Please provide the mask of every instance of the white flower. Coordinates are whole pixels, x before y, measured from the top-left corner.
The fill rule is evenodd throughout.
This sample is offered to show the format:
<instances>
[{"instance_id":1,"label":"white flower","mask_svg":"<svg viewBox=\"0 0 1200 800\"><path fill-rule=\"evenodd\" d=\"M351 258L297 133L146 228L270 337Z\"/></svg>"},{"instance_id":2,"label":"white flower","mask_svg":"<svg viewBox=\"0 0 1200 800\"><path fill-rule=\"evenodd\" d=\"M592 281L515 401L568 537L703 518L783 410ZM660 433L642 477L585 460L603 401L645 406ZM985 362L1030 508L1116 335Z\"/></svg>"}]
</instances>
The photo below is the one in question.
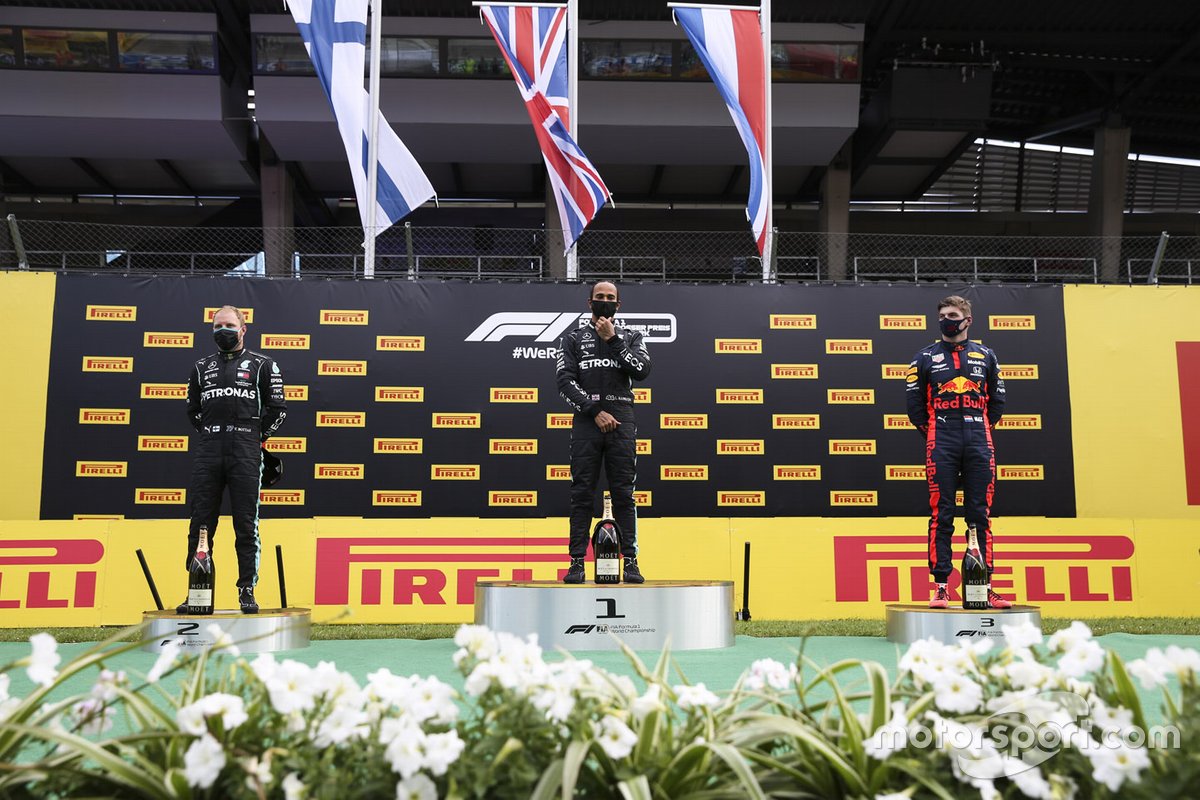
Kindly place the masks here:
<instances>
[{"instance_id":1,"label":"white flower","mask_svg":"<svg viewBox=\"0 0 1200 800\"><path fill-rule=\"evenodd\" d=\"M744 686L751 691L761 691L767 686L780 691L785 690L793 685L797 671L795 663L787 667L773 659L760 659L753 662L744 680Z\"/></svg>"},{"instance_id":2,"label":"white flower","mask_svg":"<svg viewBox=\"0 0 1200 800\"><path fill-rule=\"evenodd\" d=\"M300 779L297 773L293 772L285 776L281 784L284 791L285 800L302 800L307 792L307 787Z\"/></svg>"},{"instance_id":3,"label":"white flower","mask_svg":"<svg viewBox=\"0 0 1200 800\"><path fill-rule=\"evenodd\" d=\"M656 711L665 711L666 707L661 698L661 684L650 684L647 688L645 693L636 699L631 705L631 712L635 720L641 721L649 714Z\"/></svg>"},{"instance_id":4,"label":"white flower","mask_svg":"<svg viewBox=\"0 0 1200 800\"><path fill-rule=\"evenodd\" d=\"M212 638L213 642L210 649L217 651L236 657L240 656L240 650L233 641L231 636L216 623L210 623L205 629L208 636Z\"/></svg>"},{"instance_id":5,"label":"white flower","mask_svg":"<svg viewBox=\"0 0 1200 800\"><path fill-rule=\"evenodd\" d=\"M1040 628L1027 621L1017 624L1000 626L1008 647L1012 650L1026 649L1042 643L1043 637Z\"/></svg>"},{"instance_id":6,"label":"white flower","mask_svg":"<svg viewBox=\"0 0 1200 800\"><path fill-rule=\"evenodd\" d=\"M962 713L976 711L982 702L983 692L982 687L974 681L962 675L952 675L933 686L935 694L935 703L938 708L947 711Z\"/></svg>"},{"instance_id":7,"label":"white flower","mask_svg":"<svg viewBox=\"0 0 1200 800\"><path fill-rule=\"evenodd\" d=\"M211 735L205 734L190 745L184 756L184 775L188 785L197 788L208 789L214 784L225 765L226 759L222 746Z\"/></svg>"},{"instance_id":8,"label":"white flower","mask_svg":"<svg viewBox=\"0 0 1200 800\"><path fill-rule=\"evenodd\" d=\"M97 735L110 729L113 725L111 718L115 710L96 697L90 697L72 705L71 714L74 719L78 731L86 735Z\"/></svg>"},{"instance_id":9,"label":"white flower","mask_svg":"<svg viewBox=\"0 0 1200 800\"><path fill-rule=\"evenodd\" d=\"M213 693L203 698L199 701L206 717L220 716L224 730L228 732L233 730L249 719L242 698L237 696L221 693Z\"/></svg>"},{"instance_id":10,"label":"white flower","mask_svg":"<svg viewBox=\"0 0 1200 800\"><path fill-rule=\"evenodd\" d=\"M1149 689L1167 684L1167 673L1152 664L1146 659L1139 659L1129 663L1126 670L1139 680L1143 688Z\"/></svg>"},{"instance_id":11,"label":"white flower","mask_svg":"<svg viewBox=\"0 0 1200 800\"><path fill-rule=\"evenodd\" d=\"M173 639L161 645L158 658L146 676L148 683L157 683L161 678L174 664L178 657L181 646L180 640Z\"/></svg>"},{"instance_id":12,"label":"white flower","mask_svg":"<svg viewBox=\"0 0 1200 800\"><path fill-rule=\"evenodd\" d=\"M412 691L408 699L405 710L420 721L430 720L437 724L448 724L458 718L458 706L454 701L456 694L452 687L434 677L430 677L423 679L416 678L412 685Z\"/></svg>"},{"instance_id":13,"label":"white flower","mask_svg":"<svg viewBox=\"0 0 1200 800\"><path fill-rule=\"evenodd\" d=\"M258 679L265 684L274 677L279 667L272 654L268 653L261 654L250 663L250 667Z\"/></svg>"},{"instance_id":14,"label":"white flower","mask_svg":"<svg viewBox=\"0 0 1200 800\"><path fill-rule=\"evenodd\" d=\"M1189 648L1181 648L1176 645L1169 645L1165 652L1165 658L1174 668L1181 675L1188 672L1193 673L1200 673L1200 651Z\"/></svg>"},{"instance_id":15,"label":"white flower","mask_svg":"<svg viewBox=\"0 0 1200 800\"><path fill-rule=\"evenodd\" d=\"M692 686L684 685L678 685L672 688L676 695L677 706L685 710L698 707L715 707L719 702L719 698L713 693L707 689L704 683L698 683Z\"/></svg>"},{"instance_id":16,"label":"white flower","mask_svg":"<svg viewBox=\"0 0 1200 800\"><path fill-rule=\"evenodd\" d=\"M478 660L488 660L496 654L498 646L496 636L486 626L470 625L462 625L455 634L454 643L461 648L452 656L456 666L464 659L469 656Z\"/></svg>"},{"instance_id":17,"label":"white flower","mask_svg":"<svg viewBox=\"0 0 1200 800\"><path fill-rule=\"evenodd\" d=\"M903 701L896 701L891 704L892 717L888 722L876 729L868 739L863 742L864 750L868 756L877 760L883 761L896 752L904 750L907 746L907 719L905 707Z\"/></svg>"},{"instance_id":18,"label":"white flower","mask_svg":"<svg viewBox=\"0 0 1200 800\"><path fill-rule=\"evenodd\" d=\"M265 788L271 784L273 779L271 764L271 753L268 751L261 760L256 757L241 760L241 764L247 775L245 786L253 792L260 786Z\"/></svg>"},{"instance_id":19,"label":"white flower","mask_svg":"<svg viewBox=\"0 0 1200 800\"><path fill-rule=\"evenodd\" d=\"M446 733L432 734L426 735L423 746L425 767L435 775L440 776L445 774L450 765L457 760L465 748L465 744L459 737L457 731L452 730Z\"/></svg>"},{"instance_id":20,"label":"white flower","mask_svg":"<svg viewBox=\"0 0 1200 800\"><path fill-rule=\"evenodd\" d=\"M368 716L364 711L344 706L337 706L321 722L317 729L313 742L316 747L323 748L333 745L340 745L354 738L363 738L369 731Z\"/></svg>"},{"instance_id":21,"label":"white flower","mask_svg":"<svg viewBox=\"0 0 1200 800\"><path fill-rule=\"evenodd\" d=\"M606 754L613 759L622 759L629 755L638 740L637 736L623 721L612 715L605 715L599 724L593 723L593 727L597 741Z\"/></svg>"},{"instance_id":22,"label":"white flower","mask_svg":"<svg viewBox=\"0 0 1200 800\"><path fill-rule=\"evenodd\" d=\"M385 756L393 770L405 778L411 777L420 770L424 762L423 748L426 734L409 718L386 718L382 723L380 729L380 741L386 745Z\"/></svg>"},{"instance_id":23,"label":"white flower","mask_svg":"<svg viewBox=\"0 0 1200 800\"><path fill-rule=\"evenodd\" d=\"M179 708L176 713L176 723L181 731L192 736L200 736L208 731L203 707L201 702L196 702Z\"/></svg>"},{"instance_id":24,"label":"white flower","mask_svg":"<svg viewBox=\"0 0 1200 800\"><path fill-rule=\"evenodd\" d=\"M548 719L554 722L564 722L569 716L575 705L575 697L568 688L558 683L552 683L535 692L532 696L532 701L534 706L545 713Z\"/></svg>"},{"instance_id":25,"label":"white flower","mask_svg":"<svg viewBox=\"0 0 1200 800\"><path fill-rule=\"evenodd\" d=\"M402 780L396 785L396 800L436 800L437 796L436 786L432 780L423 774L418 773Z\"/></svg>"},{"instance_id":26,"label":"white flower","mask_svg":"<svg viewBox=\"0 0 1200 800\"><path fill-rule=\"evenodd\" d=\"M57 666L61 663L62 658L57 651L57 643L54 637L47 633L43 632L31 636L29 640L32 646L32 653L25 661L26 665L26 673L31 681L44 687L49 686L53 683L58 674Z\"/></svg>"},{"instance_id":27,"label":"white flower","mask_svg":"<svg viewBox=\"0 0 1200 800\"><path fill-rule=\"evenodd\" d=\"M1092 776L1097 782L1102 783L1115 793L1127 779L1135 783L1140 782L1140 772L1151 765L1147 752L1144 748L1133 748L1123 743L1115 747L1104 746L1090 748L1084 751L1091 762L1093 769Z\"/></svg>"},{"instance_id":28,"label":"white flower","mask_svg":"<svg viewBox=\"0 0 1200 800\"><path fill-rule=\"evenodd\" d=\"M8 688L9 690L10 678L6 673L0 673L0 723L4 722L20 704L21 701L17 698L9 697Z\"/></svg>"},{"instance_id":29,"label":"white flower","mask_svg":"<svg viewBox=\"0 0 1200 800\"><path fill-rule=\"evenodd\" d=\"M1166 685L1168 676L1174 674L1182 678L1190 674L1200 674L1200 654L1196 650L1181 648L1175 645L1169 645L1164 652L1158 648L1150 648L1147 652L1146 657L1132 662L1127 667L1129 672L1138 678L1144 688Z\"/></svg>"},{"instance_id":30,"label":"white flower","mask_svg":"<svg viewBox=\"0 0 1200 800\"><path fill-rule=\"evenodd\" d=\"M1116 733L1121 734L1133 728L1133 711L1120 706L1112 707L1108 706L1098 697L1091 698L1092 718L1104 733Z\"/></svg>"},{"instance_id":31,"label":"white flower","mask_svg":"<svg viewBox=\"0 0 1200 800\"><path fill-rule=\"evenodd\" d=\"M1093 640L1083 640L1068 649L1058 662L1059 671L1070 677L1079 678L1087 674L1094 672L1103 666L1105 659L1105 652L1102 646Z\"/></svg>"},{"instance_id":32,"label":"white flower","mask_svg":"<svg viewBox=\"0 0 1200 800\"><path fill-rule=\"evenodd\" d=\"M1005 771L1009 778L1025 796L1037 800L1054 800L1054 792L1052 786L1043 776L1041 770L1035 767L1030 769L1024 763L1017 761L1017 771Z\"/></svg>"},{"instance_id":33,"label":"white flower","mask_svg":"<svg viewBox=\"0 0 1200 800\"><path fill-rule=\"evenodd\" d=\"M908 789L903 792L883 794L877 794L873 800L910 800L914 789Z\"/></svg>"},{"instance_id":34,"label":"white flower","mask_svg":"<svg viewBox=\"0 0 1200 800\"><path fill-rule=\"evenodd\" d=\"M127 683L127 677L124 671L116 672L106 669L102 669L90 692L91 696L105 703L112 703L118 696L118 687L122 686Z\"/></svg>"},{"instance_id":35,"label":"white flower","mask_svg":"<svg viewBox=\"0 0 1200 800\"><path fill-rule=\"evenodd\" d=\"M313 670L308 665L289 659L277 665L270 679L264 682L268 691L272 705L277 712L286 716L293 711L302 711L311 710L315 705L315 694L319 688L313 677Z\"/></svg>"},{"instance_id":36,"label":"white flower","mask_svg":"<svg viewBox=\"0 0 1200 800\"><path fill-rule=\"evenodd\" d=\"M1086 624L1080 621L1073 621L1069 628L1060 630L1050 636L1048 643L1049 648L1054 651L1068 651L1083 642L1091 640L1092 632Z\"/></svg>"},{"instance_id":37,"label":"white flower","mask_svg":"<svg viewBox=\"0 0 1200 800\"><path fill-rule=\"evenodd\" d=\"M1003 672L1014 687L1018 689L1041 688L1055 677L1055 670L1051 667L1038 663L1027 652L1022 657L1012 661L1003 668Z\"/></svg>"}]
</instances>

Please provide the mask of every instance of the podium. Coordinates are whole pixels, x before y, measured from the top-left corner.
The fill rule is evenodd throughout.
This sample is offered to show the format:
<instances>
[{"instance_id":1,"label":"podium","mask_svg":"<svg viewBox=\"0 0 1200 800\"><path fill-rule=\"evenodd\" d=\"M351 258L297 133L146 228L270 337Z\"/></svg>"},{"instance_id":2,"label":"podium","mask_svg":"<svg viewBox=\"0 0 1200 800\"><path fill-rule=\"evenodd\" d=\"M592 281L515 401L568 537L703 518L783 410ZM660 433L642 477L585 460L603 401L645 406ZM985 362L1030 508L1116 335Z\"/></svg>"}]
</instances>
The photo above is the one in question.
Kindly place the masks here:
<instances>
[{"instance_id":1,"label":"podium","mask_svg":"<svg viewBox=\"0 0 1200 800\"><path fill-rule=\"evenodd\" d=\"M674 651L726 648L734 645L734 609L732 581L648 581L643 584L568 584L546 581L479 581L476 585L474 622L495 631L503 631L522 637L535 633L543 648L561 647L567 650L620 650L619 640L635 650L661 650L668 642Z\"/></svg>"},{"instance_id":2,"label":"podium","mask_svg":"<svg viewBox=\"0 0 1200 800\"><path fill-rule=\"evenodd\" d=\"M186 650L209 648L216 642L216 636L208 630L214 624L233 641L242 653L269 653L307 648L310 642L311 624L311 610L306 608L288 608L284 609L263 609L255 615L242 614L239 610L217 610L212 615L180 615L171 610L145 612L142 620L148 624L143 635L142 650L155 652L171 641L177 641Z\"/></svg>"},{"instance_id":3,"label":"podium","mask_svg":"<svg viewBox=\"0 0 1200 800\"><path fill-rule=\"evenodd\" d=\"M969 639L988 638L1003 638L1002 626L1029 623L1041 629L1040 611L1036 606L1014 605L1008 609L967 610L960 608L934 609L921 605L894 604L886 607L887 640L891 642L906 644L931 637L945 644L949 644Z\"/></svg>"}]
</instances>

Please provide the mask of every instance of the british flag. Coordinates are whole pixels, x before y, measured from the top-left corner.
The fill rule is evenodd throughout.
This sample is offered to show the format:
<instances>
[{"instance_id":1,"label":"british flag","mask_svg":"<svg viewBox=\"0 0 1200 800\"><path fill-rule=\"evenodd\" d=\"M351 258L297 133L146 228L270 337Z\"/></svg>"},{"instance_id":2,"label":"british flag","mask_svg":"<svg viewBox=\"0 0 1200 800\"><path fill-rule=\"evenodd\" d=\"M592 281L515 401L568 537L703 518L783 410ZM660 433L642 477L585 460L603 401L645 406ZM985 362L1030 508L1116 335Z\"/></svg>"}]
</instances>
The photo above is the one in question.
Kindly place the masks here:
<instances>
[{"instance_id":1,"label":"british flag","mask_svg":"<svg viewBox=\"0 0 1200 800\"><path fill-rule=\"evenodd\" d=\"M610 199L610 193L597 171L569 133L568 79L565 41L567 24L566 7L503 5L480 5L481 15L489 27L513 75L529 113L558 206L566 249L570 249L587 225Z\"/></svg>"}]
</instances>

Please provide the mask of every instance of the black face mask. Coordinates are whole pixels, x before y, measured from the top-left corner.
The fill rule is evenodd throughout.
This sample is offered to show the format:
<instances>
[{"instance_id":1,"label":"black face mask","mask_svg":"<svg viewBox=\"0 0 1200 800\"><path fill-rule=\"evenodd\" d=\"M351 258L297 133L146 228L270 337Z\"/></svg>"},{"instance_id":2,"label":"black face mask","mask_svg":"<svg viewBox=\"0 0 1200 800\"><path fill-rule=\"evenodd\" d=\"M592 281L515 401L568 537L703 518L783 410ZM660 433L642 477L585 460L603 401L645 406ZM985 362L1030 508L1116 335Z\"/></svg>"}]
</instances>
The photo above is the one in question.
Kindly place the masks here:
<instances>
[{"instance_id":1,"label":"black face mask","mask_svg":"<svg viewBox=\"0 0 1200 800\"><path fill-rule=\"evenodd\" d=\"M617 302L592 299L590 302L591 310L596 317L614 318L617 310Z\"/></svg>"},{"instance_id":2,"label":"black face mask","mask_svg":"<svg viewBox=\"0 0 1200 800\"><path fill-rule=\"evenodd\" d=\"M225 351L233 351L237 346L240 333L236 330L222 328L214 331L213 337L220 350Z\"/></svg>"},{"instance_id":3,"label":"black face mask","mask_svg":"<svg viewBox=\"0 0 1200 800\"><path fill-rule=\"evenodd\" d=\"M957 320L953 319L943 319L939 320L939 326L943 335L947 337L952 337L960 333L967 326L967 318Z\"/></svg>"}]
</instances>

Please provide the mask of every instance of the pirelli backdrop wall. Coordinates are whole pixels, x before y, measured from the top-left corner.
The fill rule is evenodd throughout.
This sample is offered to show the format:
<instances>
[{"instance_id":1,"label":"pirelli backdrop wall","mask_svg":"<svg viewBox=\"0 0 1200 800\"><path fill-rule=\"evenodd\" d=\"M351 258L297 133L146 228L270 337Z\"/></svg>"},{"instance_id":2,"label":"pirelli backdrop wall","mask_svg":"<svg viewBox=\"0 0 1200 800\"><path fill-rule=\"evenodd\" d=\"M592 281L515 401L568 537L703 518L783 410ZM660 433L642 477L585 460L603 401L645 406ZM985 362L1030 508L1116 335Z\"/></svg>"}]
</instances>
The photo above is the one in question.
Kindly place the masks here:
<instances>
[{"instance_id":1,"label":"pirelli backdrop wall","mask_svg":"<svg viewBox=\"0 0 1200 800\"><path fill-rule=\"evenodd\" d=\"M156 518L185 515L192 433L183 413L187 374L194 360L214 350L209 323L216 307L228 302L247 310L249 347L274 357L285 372L288 418L271 447L285 459L285 480L263 496L264 517L566 516L570 411L554 388L558 336L584 319L586 290L576 285L460 284L399 281L359 282L60 276L54 302L40 516L48 520L90 515ZM944 294L960 290L978 305L974 334L999 352L1010 389L1008 413L997 436L997 515L1073 516L1076 512L1062 288L804 287L631 285L624 288L621 321L644 331L654 367L637 394L640 516L889 516L918 513L926 506L923 443L905 417L905 372L912 355L935 337L929 313Z\"/></svg>"}]
</instances>

